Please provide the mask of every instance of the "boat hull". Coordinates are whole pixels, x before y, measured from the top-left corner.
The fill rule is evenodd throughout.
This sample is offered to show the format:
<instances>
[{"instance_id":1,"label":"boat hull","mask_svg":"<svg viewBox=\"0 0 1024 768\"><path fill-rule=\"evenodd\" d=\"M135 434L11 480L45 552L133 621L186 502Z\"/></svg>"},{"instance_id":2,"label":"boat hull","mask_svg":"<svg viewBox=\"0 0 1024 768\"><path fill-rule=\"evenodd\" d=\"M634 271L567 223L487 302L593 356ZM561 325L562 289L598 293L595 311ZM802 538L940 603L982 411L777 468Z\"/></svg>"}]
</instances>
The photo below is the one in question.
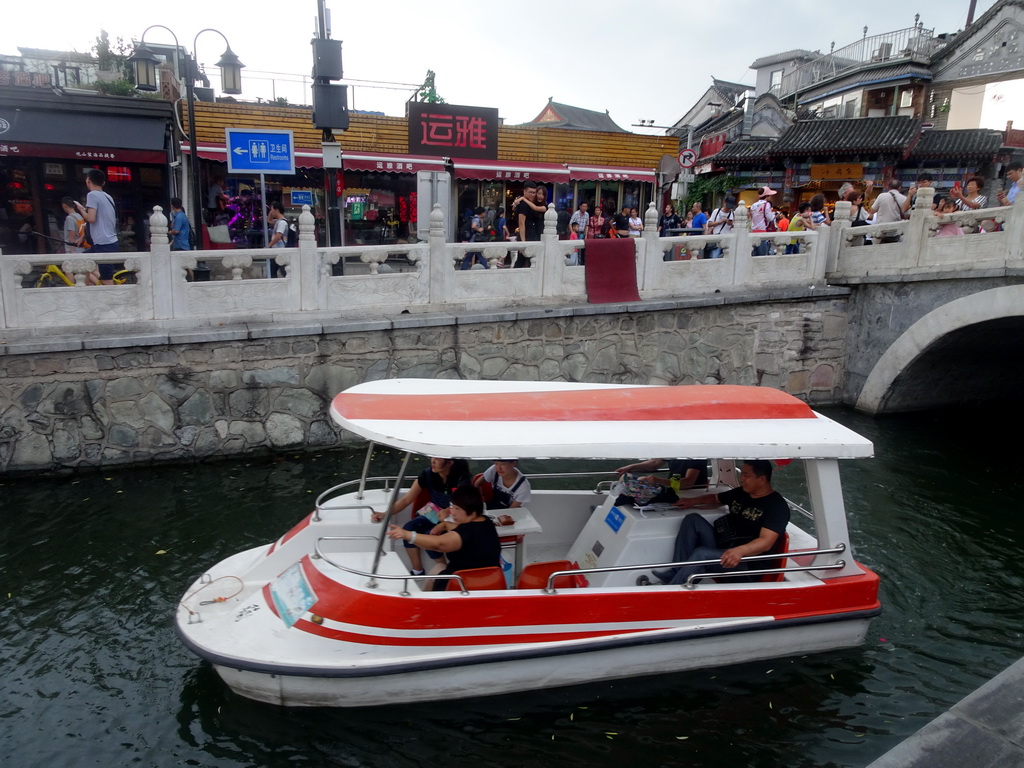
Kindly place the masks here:
<instances>
[{"instance_id":1,"label":"boat hull","mask_svg":"<svg viewBox=\"0 0 1024 768\"><path fill-rule=\"evenodd\" d=\"M600 643L533 649L528 655L511 653L506 657L473 664L476 647L461 648L462 665L403 669L399 672L372 674L359 672L339 677L339 670L325 670L317 674L258 671L215 662L213 666L232 691L252 700L285 706L363 707L476 697L654 675L855 647L863 643L870 619L880 611L872 610L848 616L769 622L755 626L722 628L640 639L604 639Z\"/></svg>"}]
</instances>

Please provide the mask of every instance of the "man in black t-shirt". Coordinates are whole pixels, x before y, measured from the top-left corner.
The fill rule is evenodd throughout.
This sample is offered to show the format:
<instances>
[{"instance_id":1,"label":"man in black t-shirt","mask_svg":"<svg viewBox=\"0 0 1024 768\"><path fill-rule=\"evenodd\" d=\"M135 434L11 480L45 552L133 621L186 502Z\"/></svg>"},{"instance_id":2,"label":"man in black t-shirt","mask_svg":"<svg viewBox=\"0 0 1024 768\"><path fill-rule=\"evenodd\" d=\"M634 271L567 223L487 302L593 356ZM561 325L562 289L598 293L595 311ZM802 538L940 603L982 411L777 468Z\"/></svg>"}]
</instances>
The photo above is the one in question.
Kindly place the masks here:
<instances>
[{"instance_id":1,"label":"man in black t-shirt","mask_svg":"<svg viewBox=\"0 0 1024 768\"><path fill-rule=\"evenodd\" d=\"M676 506L686 509L697 506L728 506L728 513L711 524L700 513L685 516L676 539L673 556L675 562L694 560L719 560L719 565L693 566L654 571L654 575L664 583L684 584L691 575L698 573L731 571L736 569L767 567L768 563L756 561L748 565L740 561L742 557L781 552L790 515L788 503L771 486L772 465L768 460L751 460L743 463L740 475L740 487L718 494L711 494L678 500Z\"/></svg>"}]
</instances>

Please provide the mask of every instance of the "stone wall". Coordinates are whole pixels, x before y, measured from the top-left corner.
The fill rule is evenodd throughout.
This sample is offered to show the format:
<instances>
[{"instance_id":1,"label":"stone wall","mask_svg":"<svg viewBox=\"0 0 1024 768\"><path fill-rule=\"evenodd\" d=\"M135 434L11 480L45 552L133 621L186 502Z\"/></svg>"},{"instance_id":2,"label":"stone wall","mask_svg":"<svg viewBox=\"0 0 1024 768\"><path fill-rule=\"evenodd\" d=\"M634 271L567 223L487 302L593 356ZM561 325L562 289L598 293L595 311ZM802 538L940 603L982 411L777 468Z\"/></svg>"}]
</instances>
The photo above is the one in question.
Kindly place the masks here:
<instances>
[{"instance_id":1,"label":"stone wall","mask_svg":"<svg viewBox=\"0 0 1024 768\"><path fill-rule=\"evenodd\" d=\"M417 328L353 323L351 330L310 335L308 327L277 327L269 339L252 331L232 340L177 344L127 345L123 338L115 348L7 354L0 359L0 470L8 472L94 467L245 454L249 452L333 445L340 437L326 410L334 393L359 382L394 377L428 377L669 384L710 383L758 384L780 388L816 404L841 402L845 352L847 291L818 289L816 296L718 298L702 305L664 302L662 307L610 313L593 306L462 316L416 317Z\"/></svg>"}]
</instances>

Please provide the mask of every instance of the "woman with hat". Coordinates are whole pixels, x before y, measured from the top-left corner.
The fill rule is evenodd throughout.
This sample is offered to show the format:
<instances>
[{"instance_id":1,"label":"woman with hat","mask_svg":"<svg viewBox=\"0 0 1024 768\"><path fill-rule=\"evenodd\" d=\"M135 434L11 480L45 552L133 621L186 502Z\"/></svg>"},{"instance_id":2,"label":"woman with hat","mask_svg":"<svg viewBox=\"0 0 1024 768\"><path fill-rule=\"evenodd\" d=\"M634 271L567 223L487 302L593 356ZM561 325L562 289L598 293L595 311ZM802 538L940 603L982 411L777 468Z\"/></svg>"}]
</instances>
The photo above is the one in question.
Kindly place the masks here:
<instances>
[{"instance_id":1,"label":"woman with hat","mask_svg":"<svg viewBox=\"0 0 1024 768\"><path fill-rule=\"evenodd\" d=\"M776 231L776 215L768 198L778 193L767 186L762 186L759 191L759 199L750 207L751 229L752 233ZM765 255L769 253L770 242L764 239L753 250L752 255Z\"/></svg>"}]
</instances>

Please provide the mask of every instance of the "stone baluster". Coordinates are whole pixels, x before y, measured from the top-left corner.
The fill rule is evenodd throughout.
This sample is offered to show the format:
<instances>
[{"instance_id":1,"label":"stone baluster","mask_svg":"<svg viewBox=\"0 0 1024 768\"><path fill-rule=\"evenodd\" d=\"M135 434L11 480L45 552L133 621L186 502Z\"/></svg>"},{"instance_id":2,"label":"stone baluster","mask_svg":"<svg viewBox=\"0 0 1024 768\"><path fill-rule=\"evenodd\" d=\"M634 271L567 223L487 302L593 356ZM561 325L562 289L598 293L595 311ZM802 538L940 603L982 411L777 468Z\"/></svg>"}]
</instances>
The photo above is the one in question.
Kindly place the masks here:
<instances>
[{"instance_id":1,"label":"stone baluster","mask_svg":"<svg viewBox=\"0 0 1024 768\"><path fill-rule=\"evenodd\" d=\"M845 236L851 227L851 220L852 202L841 200L835 204L831 227L827 230L819 230L819 235L814 246L816 252L814 256L814 264L812 277L816 279L824 276L825 271L832 272L836 270L839 262L839 254L846 242Z\"/></svg>"},{"instance_id":2,"label":"stone baluster","mask_svg":"<svg viewBox=\"0 0 1024 768\"><path fill-rule=\"evenodd\" d=\"M544 225L541 237L541 247L529 247L523 252L530 260L531 269L542 269L540 286L541 296L561 296L565 294L564 288L565 260L557 255L557 214L553 203L549 203L544 215Z\"/></svg>"},{"instance_id":3,"label":"stone baluster","mask_svg":"<svg viewBox=\"0 0 1024 768\"><path fill-rule=\"evenodd\" d=\"M748 209L741 200L737 205L734 214L732 237L722 244L726 247L724 257L733 259L733 285L742 285L748 282L751 269L752 250L754 243L750 230L751 226Z\"/></svg>"},{"instance_id":4,"label":"stone baluster","mask_svg":"<svg viewBox=\"0 0 1024 768\"><path fill-rule=\"evenodd\" d=\"M1011 207L1010 212L1003 226L1006 233L1007 254L1006 254L1008 265L1017 266L1024 256L1024 189L1017 194L1015 203Z\"/></svg>"},{"instance_id":5,"label":"stone baluster","mask_svg":"<svg viewBox=\"0 0 1024 768\"><path fill-rule=\"evenodd\" d=\"M929 226L934 223L934 213L932 208L935 190L930 187L922 187L917 190L916 201L904 230L904 234L901 240L901 267L914 267L927 263L926 250L931 240L928 236Z\"/></svg>"},{"instance_id":6,"label":"stone baluster","mask_svg":"<svg viewBox=\"0 0 1024 768\"><path fill-rule=\"evenodd\" d=\"M308 205L303 205L298 220L299 233L297 253L291 255L292 264L288 268L287 277L293 281L292 290L297 290L299 294L299 305L303 311L308 311L320 309L318 298L319 294L319 283L324 273L319 260L315 235L315 219Z\"/></svg>"},{"instance_id":7,"label":"stone baluster","mask_svg":"<svg viewBox=\"0 0 1024 768\"><path fill-rule=\"evenodd\" d=\"M444 228L445 218L440 203L435 203L430 214L428 269L422 271L428 282L428 295L430 304L443 305L452 302L455 292L455 273L452 257L447 248Z\"/></svg>"},{"instance_id":8,"label":"stone baluster","mask_svg":"<svg viewBox=\"0 0 1024 768\"><path fill-rule=\"evenodd\" d=\"M663 257L658 230L658 222L659 216L656 204L652 201L645 212L644 217L644 226L641 237L637 241L638 253L638 262L639 290L649 290L655 288L661 283L661 273L663 269Z\"/></svg>"},{"instance_id":9,"label":"stone baluster","mask_svg":"<svg viewBox=\"0 0 1024 768\"><path fill-rule=\"evenodd\" d=\"M168 220L161 206L156 205L149 219L151 236L151 250L150 255L152 280L149 288L152 292L153 311L155 319L167 319L178 316L177 309L185 306L185 280L184 265L176 264L179 260L176 256L172 256L168 235Z\"/></svg>"}]
</instances>

